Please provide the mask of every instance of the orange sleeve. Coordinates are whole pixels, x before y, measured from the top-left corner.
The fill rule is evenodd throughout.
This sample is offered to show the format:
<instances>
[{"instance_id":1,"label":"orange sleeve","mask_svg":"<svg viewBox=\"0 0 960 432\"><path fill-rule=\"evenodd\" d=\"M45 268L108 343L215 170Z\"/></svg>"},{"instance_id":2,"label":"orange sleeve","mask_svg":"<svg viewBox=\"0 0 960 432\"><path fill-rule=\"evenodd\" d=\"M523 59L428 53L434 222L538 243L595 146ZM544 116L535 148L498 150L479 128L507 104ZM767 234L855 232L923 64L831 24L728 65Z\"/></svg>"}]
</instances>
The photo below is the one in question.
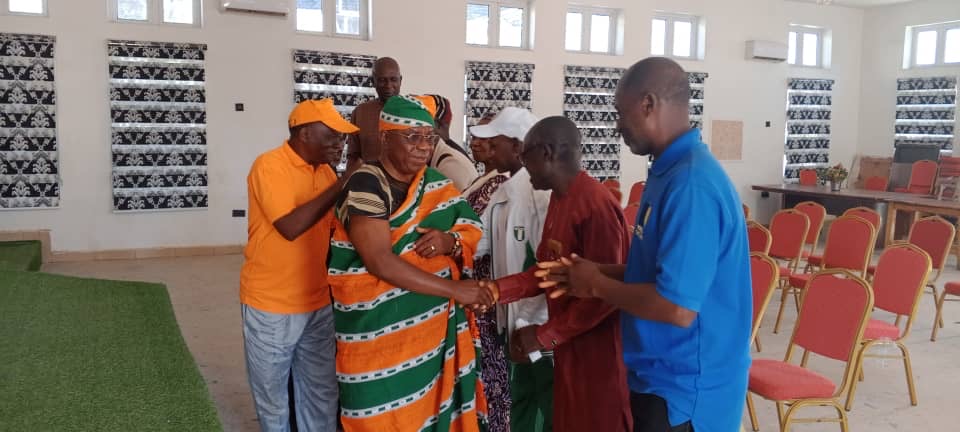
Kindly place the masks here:
<instances>
[{"instance_id":1,"label":"orange sleeve","mask_svg":"<svg viewBox=\"0 0 960 432\"><path fill-rule=\"evenodd\" d=\"M254 163L249 176L249 186L250 192L259 204L263 212L271 224L275 223L278 219L292 212L296 207L294 188L287 182L285 170L269 159L261 158Z\"/></svg>"}]
</instances>

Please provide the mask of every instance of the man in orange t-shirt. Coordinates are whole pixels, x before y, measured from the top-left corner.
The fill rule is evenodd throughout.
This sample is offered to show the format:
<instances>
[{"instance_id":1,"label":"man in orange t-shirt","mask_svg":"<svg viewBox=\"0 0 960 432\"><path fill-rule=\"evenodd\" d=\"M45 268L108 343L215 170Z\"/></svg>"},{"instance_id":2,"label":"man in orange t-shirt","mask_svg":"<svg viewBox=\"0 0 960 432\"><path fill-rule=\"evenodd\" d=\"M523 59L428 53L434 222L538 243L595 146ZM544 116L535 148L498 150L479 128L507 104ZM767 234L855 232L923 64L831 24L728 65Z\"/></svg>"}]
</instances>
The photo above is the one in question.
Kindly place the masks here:
<instances>
[{"instance_id":1,"label":"man in orange t-shirt","mask_svg":"<svg viewBox=\"0 0 960 432\"><path fill-rule=\"evenodd\" d=\"M336 431L338 388L335 369L335 336L326 265L333 220L330 210L339 197L346 179L359 165L359 160L352 162L347 174L338 179L330 164L339 162L347 134L357 133L357 127L345 120L335 109L331 99L303 101L295 107L288 118L289 138L283 145L259 156L254 162L247 179L249 206L248 242L240 280L245 355L249 381L262 431L289 431L290 417L287 384L292 372L295 399L296 423L301 430L318 431Z\"/></svg>"}]
</instances>

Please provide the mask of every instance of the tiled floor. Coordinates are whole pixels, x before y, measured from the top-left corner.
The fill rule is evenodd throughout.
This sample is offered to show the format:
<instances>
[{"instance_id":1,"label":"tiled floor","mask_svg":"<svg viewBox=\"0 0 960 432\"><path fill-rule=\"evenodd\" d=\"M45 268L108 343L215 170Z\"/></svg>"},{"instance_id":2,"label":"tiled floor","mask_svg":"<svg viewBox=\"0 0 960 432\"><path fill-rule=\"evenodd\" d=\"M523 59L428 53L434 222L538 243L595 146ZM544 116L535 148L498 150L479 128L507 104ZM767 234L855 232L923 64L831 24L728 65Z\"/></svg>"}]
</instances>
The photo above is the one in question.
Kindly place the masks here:
<instances>
[{"instance_id":1,"label":"tiled floor","mask_svg":"<svg viewBox=\"0 0 960 432\"><path fill-rule=\"evenodd\" d=\"M258 431L246 378L242 350L239 306L237 292L241 255L225 256L47 264L44 271L76 276L160 282L168 286L172 302L185 339L207 382L226 431ZM941 431L958 430L956 410L960 407L960 303L947 304L945 314L946 325L935 344L929 341L934 309L929 293L919 306L917 319L907 344L911 351L919 399L918 407L910 407L902 364L868 359L865 367L866 381L861 383L850 421L853 430L870 432L937 430ZM796 315L791 303L787 309L786 327L777 335L771 334L779 300L775 299L771 304L760 332L764 351L756 357L781 359ZM756 399L762 431L777 431L775 410L771 402ZM835 362L816 357L810 361L813 368L837 376L840 370ZM798 425L794 430L801 431L839 430L835 424ZM951 259L949 271L942 276L941 281L960 279ZM744 424L749 431L749 423L745 416Z\"/></svg>"}]
</instances>

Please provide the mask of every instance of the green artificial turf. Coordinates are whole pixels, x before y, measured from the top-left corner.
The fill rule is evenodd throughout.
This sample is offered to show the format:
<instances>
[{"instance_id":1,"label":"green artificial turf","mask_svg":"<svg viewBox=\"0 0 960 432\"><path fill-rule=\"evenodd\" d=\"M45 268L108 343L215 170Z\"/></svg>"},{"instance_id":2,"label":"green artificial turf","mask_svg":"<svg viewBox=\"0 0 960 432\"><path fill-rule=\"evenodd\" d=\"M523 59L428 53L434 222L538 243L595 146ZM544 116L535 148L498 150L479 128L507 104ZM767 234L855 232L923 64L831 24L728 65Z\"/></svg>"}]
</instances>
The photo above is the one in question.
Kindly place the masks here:
<instances>
[{"instance_id":1,"label":"green artificial turf","mask_svg":"<svg viewBox=\"0 0 960 432\"><path fill-rule=\"evenodd\" d=\"M28 241L18 241L0 242L0 270L12 270L37 271L41 268L42 260L41 245L40 241L32 240Z\"/></svg>"},{"instance_id":2,"label":"green artificial turf","mask_svg":"<svg viewBox=\"0 0 960 432\"><path fill-rule=\"evenodd\" d=\"M218 431L222 429L206 386L183 340L165 286L157 284L84 279L40 273L0 270L0 431Z\"/></svg>"}]
</instances>

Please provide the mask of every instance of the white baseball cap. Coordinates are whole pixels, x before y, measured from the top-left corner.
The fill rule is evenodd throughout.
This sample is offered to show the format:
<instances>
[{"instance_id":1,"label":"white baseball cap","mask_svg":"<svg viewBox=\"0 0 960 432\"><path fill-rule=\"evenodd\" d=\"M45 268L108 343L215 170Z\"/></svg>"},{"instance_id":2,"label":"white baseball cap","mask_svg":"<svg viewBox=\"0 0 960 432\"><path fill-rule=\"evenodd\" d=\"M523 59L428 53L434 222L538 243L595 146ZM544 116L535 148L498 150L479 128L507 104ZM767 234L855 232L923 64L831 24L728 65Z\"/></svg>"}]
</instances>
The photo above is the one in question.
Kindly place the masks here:
<instances>
[{"instance_id":1,"label":"white baseball cap","mask_svg":"<svg viewBox=\"0 0 960 432\"><path fill-rule=\"evenodd\" d=\"M527 133L539 120L537 117L528 110L515 107L506 107L495 116L491 122L485 125L477 125L469 128L470 133L475 137L480 138L491 138L502 135L523 141Z\"/></svg>"}]
</instances>

